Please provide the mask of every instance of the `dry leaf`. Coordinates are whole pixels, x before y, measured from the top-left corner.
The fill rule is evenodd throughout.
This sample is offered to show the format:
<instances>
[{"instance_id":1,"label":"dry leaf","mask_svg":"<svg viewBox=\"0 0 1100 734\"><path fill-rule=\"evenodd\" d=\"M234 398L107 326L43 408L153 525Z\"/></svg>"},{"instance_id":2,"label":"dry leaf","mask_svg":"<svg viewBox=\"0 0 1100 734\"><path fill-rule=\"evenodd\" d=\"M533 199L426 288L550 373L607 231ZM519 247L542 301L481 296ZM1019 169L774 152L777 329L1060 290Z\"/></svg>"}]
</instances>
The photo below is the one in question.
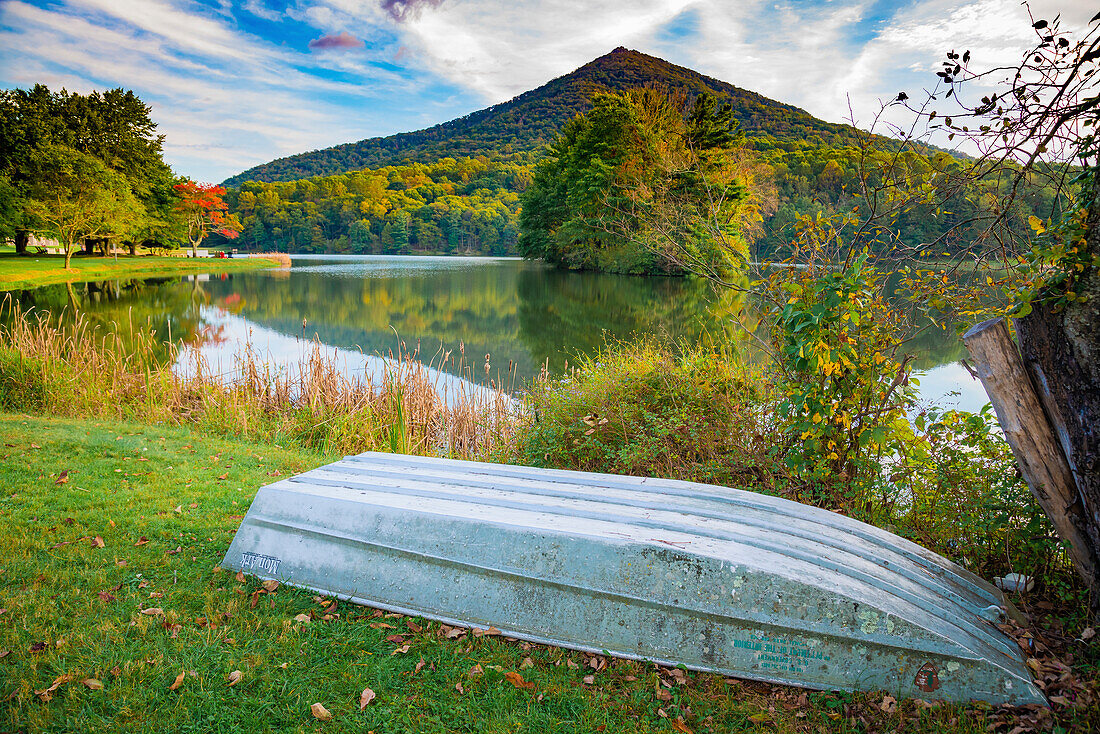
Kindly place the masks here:
<instances>
[{"instance_id":1,"label":"dry leaf","mask_svg":"<svg viewBox=\"0 0 1100 734\"><path fill-rule=\"evenodd\" d=\"M102 548L106 546L103 540L100 536L96 536L92 541L92 547L97 548Z\"/></svg>"},{"instance_id":2,"label":"dry leaf","mask_svg":"<svg viewBox=\"0 0 1100 734\"><path fill-rule=\"evenodd\" d=\"M407 628L414 633L420 633L423 629L420 625L409 619L406 623Z\"/></svg>"},{"instance_id":3,"label":"dry leaf","mask_svg":"<svg viewBox=\"0 0 1100 734\"><path fill-rule=\"evenodd\" d=\"M897 699L888 695L884 697L879 706L882 711L886 713L894 713L897 709Z\"/></svg>"},{"instance_id":4,"label":"dry leaf","mask_svg":"<svg viewBox=\"0 0 1100 734\"><path fill-rule=\"evenodd\" d=\"M228 686L233 686L241 680L242 674L241 670L234 670L228 674L227 678L227 682Z\"/></svg>"},{"instance_id":5,"label":"dry leaf","mask_svg":"<svg viewBox=\"0 0 1100 734\"><path fill-rule=\"evenodd\" d=\"M104 688L104 684L100 681L93 678L89 678L82 681L83 685L88 688L92 690L101 690Z\"/></svg>"},{"instance_id":6,"label":"dry leaf","mask_svg":"<svg viewBox=\"0 0 1100 734\"><path fill-rule=\"evenodd\" d=\"M527 689L534 688L535 684L536 683L527 681L517 672L513 671L509 671L504 674L506 679L515 687L521 689Z\"/></svg>"},{"instance_id":7,"label":"dry leaf","mask_svg":"<svg viewBox=\"0 0 1100 734\"><path fill-rule=\"evenodd\" d=\"M496 628L491 626L490 628L482 630L483 629L474 629L473 633L474 637L491 636L499 636L502 632Z\"/></svg>"},{"instance_id":8,"label":"dry leaf","mask_svg":"<svg viewBox=\"0 0 1100 734\"><path fill-rule=\"evenodd\" d=\"M574 662L571 658L567 658L566 661L567 667L570 669L576 669L580 666Z\"/></svg>"},{"instance_id":9,"label":"dry leaf","mask_svg":"<svg viewBox=\"0 0 1100 734\"><path fill-rule=\"evenodd\" d=\"M143 536L141 536L138 541L134 543L134 546L141 546L147 544L149 541L147 537Z\"/></svg>"},{"instance_id":10,"label":"dry leaf","mask_svg":"<svg viewBox=\"0 0 1100 734\"><path fill-rule=\"evenodd\" d=\"M457 682L459 683L456 683L455 688L460 694L464 694L464 689L461 682Z\"/></svg>"},{"instance_id":11,"label":"dry leaf","mask_svg":"<svg viewBox=\"0 0 1100 734\"><path fill-rule=\"evenodd\" d=\"M164 613L163 609L159 607L153 607L141 610L141 614L152 616L162 616Z\"/></svg>"},{"instance_id":12,"label":"dry leaf","mask_svg":"<svg viewBox=\"0 0 1100 734\"><path fill-rule=\"evenodd\" d=\"M121 670L120 666L116 665L110 670L111 675L115 677L119 676L121 674Z\"/></svg>"},{"instance_id":13,"label":"dry leaf","mask_svg":"<svg viewBox=\"0 0 1100 734\"><path fill-rule=\"evenodd\" d=\"M269 593L272 593L276 591L280 585L280 583L273 579L263 581L262 586L263 590Z\"/></svg>"},{"instance_id":14,"label":"dry leaf","mask_svg":"<svg viewBox=\"0 0 1100 734\"><path fill-rule=\"evenodd\" d=\"M425 665L425 660L421 657L419 661L414 668L413 675L417 674Z\"/></svg>"},{"instance_id":15,"label":"dry leaf","mask_svg":"<svg viewBox=\"0 0 1100 734\"><path fill-rule=\"evenodd\" d=\"M583 683L589 685L594 684L595 680L595 675L588 675L583 678Z\"/></svg>"},{"instance_id":16,"label":"dry leaf","mask_svg":"<svg viewBox=\"0 0 1100 734\"><path fill-rule=\"evenodd\" d=\"M480 664L476 664L470 668L466 675L469 677L481 676L483 674L483 670Z\"/></svg>"},{"instance_id":17,"label":"dry leaf","mask_svg":"<svg viewBox=\"0 0 1100 734\"><path fill-rule=\"evenodd\" d=\"M375 692L368 687L362 691L359 701L360 710L362 710L375 699L376 695Z\"/></svg>"},{"instance_id":18,"label":"dry leaf","mask_svg":"<svg viewBox=\"0 0 1100 734\"><path fill-rule=\"evenodd\" d=\"M55 679L51 686L44 690L35 692L43 702L48 702L52 699L52 695L55 690L63 684L69 682L71 679L71 675L63 674Z\"/></svg>"},{"instance_id":19,"label":"dry leaf","mask_svg":"<svg viewBox=\"0 0 1100 734\"><path fill-rule=\"evenodd\" d=\"M529 657L525 657L520 666L520 670L534 667L534 661Z\"/></svg>"},{"instance_id":20,"label":"dry leaf","mask_svg":"<svg viewBox=\"0 0 1100 734\"><path fill-rule=\"evenodd\" d=\"M452 628L445 635L447 639L455 639L460 637L466 634L466 630L461 628Z\"/></svg>"},{"instance_id":21,"label":"dry leaf","mask_svg":"<svg viewBox=\"0 0 1100 734\"><path fill-rule=\"evenodd\" d=\"M235 580L240 583L244 583L246 580L245 574L239 570L235 576Z\"/></svg>"},{"instance_id":22,"label":"dry leaf","mask_svg":"<svg viewBox=\"0 0 1100 734\"><path fill-rule=\"evenodd\" d=\"M1082 632L1080 640L1087 641L1093 638L1096 634L1096 630L1092 627L1088 627Z\"/></svg>"},{"instance_id":23,"label":"dry leaf","mask_svg":"<svg viewBox=\"0 0 1100 734\"><path fill-rule=\"evenodd\" d=\"M311 619L309 615L304 613L295 616L294 619L296 621L306 623L310 622Z\"/></svg>"},{"instance_id":24,"label":"dry leaf","mask_svg":"<svg viewBox=\"0 0 1100 734\"><path fill-rule=\"evenodd\" d=\"M68 478L69 470L63 470L59 475L57 479L54 483L56 485L62 485L68 483Z\"/></svg>"},{"instance_id":25,"label":"dry leaf","mask_svg":"<svg viewBox=\"0 0 1100 734\"><path fill-rule=\"evenodd\" d=\"M217 477L220 480L224 480L228 479L228 473L225 473Z\"/></svg>"},{"instance_id":26,"label":"dry leaf","mask_svg":"<svg viewBox=\"0 0 1100 734\"><path fill-rule=\"evenodd\" d=\"M332 714L319 702L311 705L311 714L317 719L323 721L327 721L332 719Z\"/></svg>"},{"instance_id":27,"label":"dry leaf","mask_svg":"<svg viewBox=\"0 0 1100 734\"><path fill-rule=\"evenodd\" d=\"M392 634L385 637L385 640L394 644L399 645L404 642L404 636L397 634Z\"/></svg>"},{"instance_id":28,"label":"dry leaf","mask_svg":"<svg viewBox=\"0 0 1100 734\"><path fill-rule=\"evenodd\" d=\"M368 625L374 629L395 629L394 626L387 623L381 622L375 622Z\"/></svg>"},{"instance_id":29,"label":"dry leaf","mask_svg":"<svg viewBox=\"0 0 1100 734\"><path fill-rule=\"evenodd\" d=\"M98 596L101 601L105 603L113 601L117 598L107 591L98 591Z\"/></svg>"},{"instance_id":30,"label":"dry leaf","mask_svg":"<svg viewBox=\"0 0 1100 734\"><path fill-rule=\"evenodd\" d=\"M678 718L671 721L671 728L676 731L685 734L692 734L692 730L684 722L682 718Z\"/></svg>"},{"instance_id":31,"label":"dry leaf","mask_svg":"<svg viewBox=\"0 0 1100 734\"><path fill-rule=\"evenodd\" d=\"M410 645L405 644L391 652L391 656L401 654L405 654L410 650Z\"/></svg>"},{"instance_id":32,"label":"dry leaf","mask_svg":"<svg viewBox=\"0 0 1100 734\"><path fill-rule=\"evenodd\" d=\"M177 690L182 684L185 678L186 672L181 670L181 671L177 676L172 684L168 688L168 690Z\"/></svg>"}]
</instances>

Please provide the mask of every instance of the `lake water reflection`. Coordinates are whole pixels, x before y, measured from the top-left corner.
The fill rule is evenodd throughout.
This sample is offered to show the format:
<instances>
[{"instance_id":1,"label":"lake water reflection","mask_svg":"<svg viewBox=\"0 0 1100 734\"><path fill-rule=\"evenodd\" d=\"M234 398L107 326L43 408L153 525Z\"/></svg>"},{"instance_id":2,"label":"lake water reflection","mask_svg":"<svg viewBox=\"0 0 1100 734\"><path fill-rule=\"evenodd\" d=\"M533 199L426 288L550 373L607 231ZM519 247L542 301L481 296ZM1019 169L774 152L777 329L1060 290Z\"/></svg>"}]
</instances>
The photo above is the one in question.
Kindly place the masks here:
<instances>
[{"instance_id":1,"label":"lake water reflection","mask_svg":"<svg viewBox=\"0 0 1100 734\"><path fill-rule=\"evenodd\" d=\"M649 334L692 341L704 340L733 327L730 315L741 308L734 294L716 295L707 283L695 280L633 277L557 271L538 263L512 259L478 258L364 256L296 256L290 271L259 271L125 284L113 283L47 287L15 294L22 304L59 311L73 304L101 323L148 323L178 344L200 346L206 359L227 365L246 339L260 355L278 364L295 359L294 350L313 338L328 346L372 357L398 351L399 340L427 361L441 349L465 354L467 365L482 376L487 354L493 376L506 377L511 366L519 386L536 375L544 364L553 372L561 372L577 354L593 354L608 341ZM976 410L987 401L981 387L957 362L965 353L954 333L924 334L915 344L923 397L940 405ZM348 370L376 370L380 363L353 357Z\"/></svg>"}]
</instances>

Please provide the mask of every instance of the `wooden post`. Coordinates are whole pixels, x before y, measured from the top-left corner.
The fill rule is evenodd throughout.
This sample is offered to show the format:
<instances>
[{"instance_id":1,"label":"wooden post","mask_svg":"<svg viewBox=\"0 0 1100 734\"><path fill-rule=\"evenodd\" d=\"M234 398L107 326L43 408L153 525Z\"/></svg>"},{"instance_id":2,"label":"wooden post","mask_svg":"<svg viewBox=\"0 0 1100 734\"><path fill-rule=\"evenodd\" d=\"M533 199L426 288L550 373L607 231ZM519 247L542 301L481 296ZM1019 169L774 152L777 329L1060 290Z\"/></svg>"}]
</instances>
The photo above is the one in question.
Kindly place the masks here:
<instances>
[{"instance_id":1,"label":"wooden post","mask_svg":"<svg viewBox=\"0 0 1100 734\"><path fill-rule=\"evenodd\" d=\"M1069 544L1072 560L1077 570L1095 591L1100 575L1100 563L1085 531L1087 524L1072 472L1057 436L1030 379L1014 342L1003 319L998 318L976 325L963 335L963 340L973 359L976 368L1023 475L1031 490L1053 524L1059 536Z\"/></svg>"}]
</instances>

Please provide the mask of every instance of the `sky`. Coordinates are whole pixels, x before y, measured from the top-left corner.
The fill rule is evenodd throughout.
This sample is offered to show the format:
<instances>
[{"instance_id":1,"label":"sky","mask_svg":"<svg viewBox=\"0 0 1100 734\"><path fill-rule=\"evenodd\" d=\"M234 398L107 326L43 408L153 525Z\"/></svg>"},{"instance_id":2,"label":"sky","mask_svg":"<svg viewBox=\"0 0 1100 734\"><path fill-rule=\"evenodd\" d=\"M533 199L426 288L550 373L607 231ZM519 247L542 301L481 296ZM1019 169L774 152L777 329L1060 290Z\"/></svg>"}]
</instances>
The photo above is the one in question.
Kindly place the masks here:
<instances>
[{"instance_id":1,"label":"sky","mask_svg":"<svg viewBox=\"0 0 1100 734\"><path fill-rule=\"evenodd\" d=\"M1027 8L1012 0L499 0L0 0L0 86L9 88L43 84L80 93L116 87L132 89L152 107L152 117L165 137L165 158L177 173L202 181L220 181L251 166L294 153L430 126L508 99L562 75L619 46L642 51L804 109L825 120L869 126L882 101L931 87L945 51L969 49L976 65L1013 63L1033 40ZM1063 17L1063 30L1082 30L1095 9L1093 0L1036 0L1029 5L1035 18Z\"/></svg>"}]
</instances>

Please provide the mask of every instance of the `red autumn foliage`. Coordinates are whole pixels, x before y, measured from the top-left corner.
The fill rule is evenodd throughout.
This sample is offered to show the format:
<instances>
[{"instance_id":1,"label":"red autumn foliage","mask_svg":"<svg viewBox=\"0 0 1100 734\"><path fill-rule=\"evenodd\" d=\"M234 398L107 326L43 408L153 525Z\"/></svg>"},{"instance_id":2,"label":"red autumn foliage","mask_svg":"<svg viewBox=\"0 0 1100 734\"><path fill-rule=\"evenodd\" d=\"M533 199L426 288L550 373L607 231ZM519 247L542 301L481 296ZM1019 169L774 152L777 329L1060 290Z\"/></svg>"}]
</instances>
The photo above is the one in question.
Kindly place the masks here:
<instances>
[{"instance_id":1,"label":"red autumn foliage","mask_svg":"<svg viewBox=\"0 0 1100 734\"><path fill-rule=\"evenodd\" d=\"M239 235L240 225L234 216L228 214L228 206L222 198L226 192L224 188L215 184L197 183L188 179L173 186L180 199L175 208L185 217L188 230L188 239L192 247L193 255L197 254L197 247L210 232L216 232L230 239L235 238Z\"/></svg>"}]
</instances>

